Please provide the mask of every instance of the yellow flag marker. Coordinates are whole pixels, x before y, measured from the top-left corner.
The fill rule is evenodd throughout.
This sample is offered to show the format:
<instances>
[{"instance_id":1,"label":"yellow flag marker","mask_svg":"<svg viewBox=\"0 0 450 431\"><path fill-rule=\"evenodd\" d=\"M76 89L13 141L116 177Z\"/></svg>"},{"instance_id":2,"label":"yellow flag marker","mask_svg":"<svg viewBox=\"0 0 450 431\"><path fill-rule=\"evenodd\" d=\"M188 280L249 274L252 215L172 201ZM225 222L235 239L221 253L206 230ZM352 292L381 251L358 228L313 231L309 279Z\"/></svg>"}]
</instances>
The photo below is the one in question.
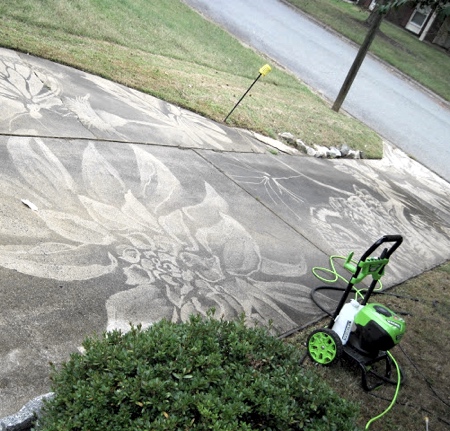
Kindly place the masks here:
<instances>
[{"instance_id":1,"label":"yellow flag marker","mask_svg":"<svg viewBox=\"0 0 450 431\"><path fill-rule=\"evenodd\" d=\"M263 76L266 76L272 70L270 65L268 64L266 64L259 69L259 73Z\"/></svg>"},{"instance_id":2,"label":"yellow flag marker","mask_svg":"<svg viewBox=\"0 0 450 431\"><path fill-rule=\"evenodd\" d=\"M259 70L259 74L258 76L250 86L244 94L235 105L231 111L229 113L224 120L224 122L226 122L228 118L243 99L258 80L261 76L266 76L272 69L270 65L268 64L263 65Z\"/></svg>"}]
</instances>

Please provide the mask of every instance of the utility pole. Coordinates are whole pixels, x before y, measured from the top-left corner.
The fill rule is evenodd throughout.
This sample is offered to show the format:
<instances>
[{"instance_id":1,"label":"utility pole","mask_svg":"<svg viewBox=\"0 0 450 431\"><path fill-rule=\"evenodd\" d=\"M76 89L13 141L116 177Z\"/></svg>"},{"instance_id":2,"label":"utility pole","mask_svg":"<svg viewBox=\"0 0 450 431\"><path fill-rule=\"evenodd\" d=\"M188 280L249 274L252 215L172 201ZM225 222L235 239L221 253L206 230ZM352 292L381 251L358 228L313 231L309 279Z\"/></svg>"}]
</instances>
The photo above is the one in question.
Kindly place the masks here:
<instances>
[{"instance_id":1,"label":"utility pole","mask_svg":"<svg viewBox=\"0 0 450 431\"><path fill-rule=\"evenodd\" d=\"M338 112L347 95L354 80L365 57L372 43L381 24L383 18L383 14L379 10L367 34L363 43L360 48L343 84L335 101L332 107L334 111ZM386 2L382 0L379 6L381 6Z\"/></svg>"}]
</instances>

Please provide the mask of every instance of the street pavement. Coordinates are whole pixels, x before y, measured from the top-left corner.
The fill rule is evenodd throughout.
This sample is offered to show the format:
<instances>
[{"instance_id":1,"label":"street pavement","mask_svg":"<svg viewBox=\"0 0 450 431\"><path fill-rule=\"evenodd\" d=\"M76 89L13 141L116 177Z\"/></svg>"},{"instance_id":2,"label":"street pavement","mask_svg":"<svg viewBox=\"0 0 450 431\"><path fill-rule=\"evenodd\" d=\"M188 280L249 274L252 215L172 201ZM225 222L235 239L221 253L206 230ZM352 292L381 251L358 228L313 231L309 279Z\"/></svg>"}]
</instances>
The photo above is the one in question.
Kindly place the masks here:
<instances>
[{"instance_id":1,"label":"street pavement","mask_svg":"<svg viewBox=\"0 0 450 431\"><path fill-rule=\"evenodd\" d=\"M384 234L401 234L405 241L391 259L384 281L389 287L450 259L450 184L387 143L383 160L323 160L298 154L278 143L278 155L263 139L247 131L230 128L157 99L81 71L0 48L0 418L12 414L33 397L49 392L49 362L61 363L77 350L86 336L118 328L126 331L130 322L148 325L162 318L183 322L191 313L203 313L215 306L217 315L231 320L245 311L249 324L273 322L273 332L280 334L312 321L322 315L310 298L310 289L321 284L310 272L314 266L328 267L328 255L355 252L356 258Z\"/></svg>"},{"instance_id":2,"label":"street pavement","mask_svg":"<svg viewBox=\"0 0 450 431\"><path fill-rule=\"evenodd\" d=\"M222 26L246 44L265 54L290 71L330 101L334 101L356 56L358 47L313 21L281 0L265 0L258 2L258 8L252 0L184 0L184 2L198 10L207 17ZM346 111L369 126L386 139L450 183L450 105L430 94L373 57L367 55L342 107Z\"/></svg>"}]
</instances>

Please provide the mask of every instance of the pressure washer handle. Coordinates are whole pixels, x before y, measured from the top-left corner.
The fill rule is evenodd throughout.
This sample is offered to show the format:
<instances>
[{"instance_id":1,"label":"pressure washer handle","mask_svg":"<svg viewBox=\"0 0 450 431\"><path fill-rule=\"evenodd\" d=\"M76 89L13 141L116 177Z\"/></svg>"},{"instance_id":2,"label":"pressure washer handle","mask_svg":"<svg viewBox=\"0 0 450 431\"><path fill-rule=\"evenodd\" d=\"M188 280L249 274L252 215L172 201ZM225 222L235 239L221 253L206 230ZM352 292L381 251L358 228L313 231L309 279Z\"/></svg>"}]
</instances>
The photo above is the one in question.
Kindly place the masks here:
<instances>
[{"instance_id":1,"label":"pressure washer handle","mask_svg":"<svg viewBox=\"0 0 450 431\"><path fill-rule=\"evenodd\" d=\"M370 266L370 255L382 244L388 242L393 242L394 244L389 248L384 248L379 258L374 259L373 261L379 263L379 266L376 270L372 275L373 279L362 300L361 305L366 305L376 286L378 281L384 273L384 269L388 262L389 262L389 258L393 253L401 244L403 240L403 237L399 235L386 235L381 238L369 248L369 249L361 258L360 264L365 265L366 259Z\"/></svg>"},{"instance_id":2,"label":"pressure washer handle","mask_svg":"<svg viewBox=\"0 0 450 431\"><path fill-rule=\"evenodd\" d=\"M367 275L372 275L372 281L360 305L365 305L373 292L379 280L384 273L384 267L389 263L389 258L392 254L402 243L403 237L399 235L385 235L377 241L365 252L356 266L352 262L353 252L349 254L344 264L344 268L351 272L353 276L350 280L340 300L336 309L331 318L329 328L331 328L347 300L349 295L352 290L354 285L361 282ZM384 248L379 258L369 258L378 247L383 244L388 243L395 243L389 248Z\"/></svg>"},{"instance_id":3,"label":"pressure washer handle","mask_svg":"<svg viewBox=\"0 0 450 431\"><path fill-rule=\"evenodd\" d=\"M382 253L382 257L388 259L401 244L404 238L400 235L385 235L375 242L363 255L359 261L366 261L367 258L371 256L376 249L384 243L391 242L395 243L392 246Z\"/></svg>"}]
</instances>

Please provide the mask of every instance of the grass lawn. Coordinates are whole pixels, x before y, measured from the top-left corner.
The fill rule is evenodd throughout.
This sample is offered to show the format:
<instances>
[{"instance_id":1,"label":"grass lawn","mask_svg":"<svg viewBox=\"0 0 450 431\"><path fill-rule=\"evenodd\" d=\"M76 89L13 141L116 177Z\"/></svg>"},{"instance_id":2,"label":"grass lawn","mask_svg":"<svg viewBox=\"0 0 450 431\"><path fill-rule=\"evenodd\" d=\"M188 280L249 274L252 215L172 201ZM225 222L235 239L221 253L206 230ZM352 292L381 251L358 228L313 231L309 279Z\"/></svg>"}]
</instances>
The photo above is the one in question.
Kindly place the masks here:
<instances>
[{"instance_id":1,"label":"grass lawn","mask_svg":"<svg viewBox=\"0 0 450 431\"><path fill-rule=\"evenodd\" d=\"M450 55L434 45L419 41L418 37L384 19L382 23L380 30L370 49L372 53L450 102L450 81L449 77L450 63ZM364 23L369 15L368 11L354 4L339 0L285 0L320 21L344 36L360 45L369 28Z\"/></svg>"},{"instance_id":2,"label":"grass lawn","mask_svg":"<svg viewBox=\"0 0 450 431\"><path fill-rule=\"evenodd\" d=\"M213 119L222 122L230 110L258 75L259 68L269 61L245 47L227 33L201 17L179 0L42 0L0 1L0 46L14 49L75 67L140 90ZM360 122L342 113L337 114L331 110L329 104L311 91L293 76L275 67L271 73L259 81L229 119L228 124L253 130L272 137L287 130L308 144L335 146L345 143L354 149L362 150L367 158L379 158L382 154L382 143L379 136Z\"/></svg>"}]
</instances>

